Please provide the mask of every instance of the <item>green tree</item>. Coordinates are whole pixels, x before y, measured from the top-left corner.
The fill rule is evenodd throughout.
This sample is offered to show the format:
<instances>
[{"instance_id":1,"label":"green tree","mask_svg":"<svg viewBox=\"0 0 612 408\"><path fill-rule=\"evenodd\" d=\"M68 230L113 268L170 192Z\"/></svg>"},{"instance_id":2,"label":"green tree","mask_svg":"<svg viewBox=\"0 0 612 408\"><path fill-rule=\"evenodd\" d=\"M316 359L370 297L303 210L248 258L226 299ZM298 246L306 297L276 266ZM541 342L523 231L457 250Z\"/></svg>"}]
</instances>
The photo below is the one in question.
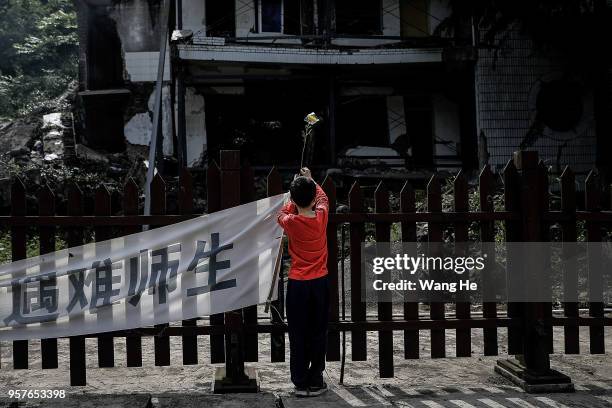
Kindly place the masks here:
<instances>
[{"instance_id":1,"label":"green tree","mask_svg":"<svg viewBox=\"0 0 612 408\"><path fill-rule=\"evenodd\" d=\"M78 38L76 32L76 15L73 4L70 0L0 0L0 117L14 117L23 115L42 107L54 106L53 101L64 92L69 84L76 79L78 59Z\"/></svg>"}]
</instances>

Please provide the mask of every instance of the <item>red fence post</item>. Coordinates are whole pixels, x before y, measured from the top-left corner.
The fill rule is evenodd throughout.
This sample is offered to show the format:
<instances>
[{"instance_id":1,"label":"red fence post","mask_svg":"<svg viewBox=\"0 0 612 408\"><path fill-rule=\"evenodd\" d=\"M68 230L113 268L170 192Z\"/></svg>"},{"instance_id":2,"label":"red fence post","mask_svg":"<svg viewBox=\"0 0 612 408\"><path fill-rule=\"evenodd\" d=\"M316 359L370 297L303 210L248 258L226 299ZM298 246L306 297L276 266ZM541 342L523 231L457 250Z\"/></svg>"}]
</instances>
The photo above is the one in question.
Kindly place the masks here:
<instances>
[{"instance_id":1,"label":"red fence post","mask_svg":"<svg viewBox=\"0 0 612 408\"><path fill-rule=\"evenodd\" d=\"M280 325L284 323L285 314L284 301L284 275L281 267L278 281L277 298L278 299L272 302L271 317L272 323ZM284 330L281 332L275 332L271 333L271 362L285 362L285 334ZM267 177L267 195L270 197L282 193L282 181L280 175L275 167L273 167Z\"/></svg>"},{"instance_id":2,"label":"red fence post","mask_svg":"<svg viewBox=\"0 0 612 408\"><path fill-rule=\"evenodd\" d=\"M513 212L520 212L520 192L518 174L515 166L513 160L509 160L503 171L504 193L504 207L506 211ZM505 240L508 248L508 252L511 253L513 243L522 241L521 230L521 220L507 220L505 223ZM522 353L522 328L519 326L512 326L508 328L508 353L513 355ZM521 274L525 272L513 267L511 262L507 266L507 282L509 289L514 290L515 287L522 285L523 281ZM509 318L516 319L521 319L522 315L522 304L514 302L509 302L507 306L507 314ZM510 253L508 258L511 259Z\"/></svg>"},{"instance_id":3,"label":"red fence post","mask_svg":"<svg viewBox=\"0 0 612 408\"><path fill-rule=\"evenodd\" d=\"M404 330L404 355L406 359L419 359L419 330L409 329ZM410 182L406 181L400 193L400 211L404 213L415 213L415 194ZM401 221L401 237L403 243L416 243L417 239L416 232L416 222ZM404 302L403 308L405 320L412 320L417 321L419 318L419 302L414 301Z\"/></svg>"},{"instance_id":4,"label":"red fence post","mask_svg":"<svg viewBox=\"0 0 612 408\"><path fill-rule=\"evenodd\" d=\"M255 183L253 170L248 162L244 162L240 170L240 204L244 204L255 200ZM250 362L257 362L258 360L259 349L258 344L258 333L254 332L249 333L245 333L244 351L245 361ZM256 305L252 305L242 309L244 323L247 325L257 325L258 321L257 315L258 313Z\"/></svg>"},{"instance_id":5,"label":"red fence post","mask_svg":"<svg viewBox=\"0 0 612 408\"><path fill-rule=\"evenodd\" d=\"M26 216L26 201L25 186L21 180L16 177L11 187L11 215L18 216ZM22 260L26 258L26 227L21 227L14 226L11 230L11 239L12 261ZM19 340L13 342L13 369L28 369L29 352L28 351L28 340ZM13 277L19 277L16 273Z\"/></svg>"},{"instance_id":6,"label":"red fence post","mask_svg":"<svg viewBox=\"0 0 612 408\"><path fill-rule=\"evenodd\" d=\"M164 334L164 329L170 326L167 324L163 324L155 325L155 328L159 330L159 334L156 334L154 338L154 350L155 348L154 358L156 366L170 366L170 339L168 335ZM153 179L150 186L151 202L151 215L166 215L166 185L159 172ZM161 284L161 276L160 279L160 283L157 288L158 292L163 290L167 290L165 286ZM161 315L166 311L160 310ZM160 299L159 295L156 299Z\"/></svg>"},{"instance_id":7,"label":"red fence post","mask_svg":"<svg viewBox=\"0 0 612 408\"><path fill-rule=\"evenodd\" d=\"M241 392L257 392L257 382L255 378L251 378L245 373L244 360L244 337L243 314L242 309L226 312L224 317L226 329L230 332L225 335L225 370L216 370L213 386L213 393ZM221 208L226 209L240 204L240 151L230 150L220 151L221 185Z\"/></svg>"},{"instance_id":8,"label":"red fence post","mask_svg":"<svg viewBox=\"0 0 612 408\"><path fill-rule=\"evenodd\" d=\"M435 174L433 174L427 185L427 211L431 213L438 213L442 212L441 182L439 176ZM443 328L436 328L430 330L431 336L431 358L442 358L446 357L445 331ZM443 226L438 222L428 221L428 239L430 248L434 248L434 255L440 251L443 240ZM445 320L445 306L443 302L430 302L430 318L433 320ZM431 271L433 279L439 278L440 271L436 270ZM438 327L444 327L441 321Z\"/></svg>"},{"instance_id":9,"label":"red fence post","mask_svg":"<svg viewBox=\"0 0 612 408\"><path fill-rule=\"evenodd\" d=\"M178 199L179 211L181 215L188 215L193 214L193 180L192 176L187 168L182 168L179 177L179 184ZM193 365L198 363L197 335L187 335L183 334L182 339L183 365ZM197 319L182 320L182 325L185 327L192 327L197 325Z\"/></svg>"},{"instance_id":10,"label":"red fence post","mask_svg":"<svg viewBox=\"0 0 612 408\"><path fill-rule=\"evenodd\" d=\"M209 214L221 210L221 202L220 198L221 192L221 186L220 171L218 165L214 161L209 164L206 175L207 183L207 209ZM224 334L214 334L210 336L210 356L212 364L221 363L225 362L225 355ZM224 318L223 314L212 314L209 319L210 325L224 325Z\"/></svg>"},{"instance_id":11,"label":"red fence post","mask_svg":"<svg viewBox=\"0 0 612 408\"><path fill-rule=\"evenodd\" d=\"M69 338L70 370L70 382L71 386L86 386L86 361L85 336L74 336ZM83 200L82 193L77 184L73 184L68 187L67 196L67 214L70 216L83 216ZM82 227L74 227L68 230L68 246L73 247L83 245L83 240L84 236ZM77 316L73 319L82 319L82 316Z\"/></svg>"},{"instance_id":12,"label":"red fence post","mask_svg":"<svg viewBox=\"0 0 612 408\"><path fill-rule=\"evenodd\" d=\"M560 392L573 391L574 388L570 378L550 368L550 349L547 318L548 314L545 307L550 307L550 303L536 302L522 304L522 315L523 323L522 332L523 354L517 355L515 360L499 360L494 370L529 392ZM521 226L523 243L540 242L546 235L543 220L545 192L543 190L545 186L538 160L538 153L534 151L522 151L514 153L514 164L519 173ZM523 260L528 266L526 273L543 273L537 260L528 258Z\"/></svg>"},{"instance_id":13,"label":"red fence post","mask_svg":"<svg viewBox=\"0 0 612 408\"><path fill-rule=\"evenodd\" d=\"M488 164L482 170L479 176L479 197L480 211L490 213L494 211L493 201L494 187L494 176ZM482 247L488 259L495 259L494 250L490 243L495 242L495 226L493 221L481 221L480 226L480 237L483 244L488 243ZM498 344L497 328L483 328L484 355L498 355ZM483 318L497 318L497 303L493 302L483 302ZM483 290L491 294L493 290L491 286L491 280L486 273L483 277Z\"/></svg>"},{"instance_id":14,"label":"red fence post","mask_svg":"<svg viewBox=\"0 0 612 408\"><path fill-rule=\"evenodd\" d=\"M122 203L124 216L134 215L138 215L139 211L139 194L138 187L134 180L130 177L124 186L123 202ZM128 367L142 367L142 337L136 333L126 336L126 362ZM140 232L140 228L137 226L128 226L123 228L123 233L127 235Z\"/></svg>"},{"instance_id":15,"label":"red fence post","mask_svg":"<svg viewBox=\"0 0 612 408\"><path fill-rule=\"evenodd\" d=\"M588 274L588 290L589 296L592 301L589 302L589 317L604 318L604 303L593 299L602 299L604 283L601 268L594 264L600 261L601 254L595 254L589 255ZM588 211L597 212L601 211L602 206L601 187L601 181L596 170L591 170L585 181L585 209ZM605 346L604 329L603 325L594 325L589 327L590 349L591 354L601 354L605 353ZM585 226L586 230L586 242L598 242L602 241L601 223L587 221Z\"/></svg>"},{"instance_id":16,"label":"red fence post","mask_svg":"<svg viewBox=\"0 0 612 408\"><path fill-rule=\"evenodd\" d=\"M366 322L366 303L362 301L361 297L362 291L362 280L361 276L362 270L361 245L364 239L364 224L356 222L350 222L350 247L351 299L351 320L354 322ZM351 334L352 352L352 361L363 361L367 360L367 338L365 330L354 329ZM351 213L359 213L363 212L362 194L360 184L356 181L352 186L349 192L349 208Z\"/></svg>"},{"instance_id":17,"label":"red fence post","mask_svg":"<svg viewBox=\"0 0 612 408\"><path fill-rule=\"evenodd\" d=\"M468 183L462 169L456 176L453 181L454 209L457 212L469 212L469 198ZM467 357L471 356L471 330L468 326L464 328L457 328L456 333L456 353L457 357ZM466 256L468 249L467 243L469 240L469 223L465 222L456 222L454 226L455 232L455 245L458 255ZM460 298L456 305L456 319L470 319L471 315L469 296L465 296Z\"/></svg>"},{"instance_id":18,"label":"red fence post","mask_svg":"<svg viewBox=\"0 0 612 408\"><path fill-rule=\"evenodd\" d=\"M570 168L566 167L561 176L561 211L569 217L569 220L561 223L562 237L563 242L576 243L577 239L577 231L575 215L576 209L575 175ZM569 249L570 246L563 245L563 257L567 260L564 264L563 284L565 300L564 304L564 316L571 318L577 318L579 314L578 291L577 291L579 279L578 274L578 265L575 259L574 251ZM565 354L579 354L580 350L579 333L579 326L564 326Z\"/></svg>"},{"instance_id":19,"label":"red fence post","mask_svg":"<svg viewBox=\"0 0 612 408\"><path fill-rule=\"evenodd\" d=\"M329 282L330 298L329 296L330 306L328 318L329 322L339 322L338 268L338 246L337 229L338 225L335 223L328 223L327 230L328 261L327 263ZM327 349L327 361L336 361L340 360L340 332L336 330L329 330L328 334ZM329 203L329 214L336 213L336 187L331 177L327 176L323 182L322 187L328 197Z\"/></svg>"},{"instance_id":20,"label":"red fence post","mask_svg":"<svg viewBox=\"0 0 612 408\"><path fill-rule=\"evenodd\" d=\"M391 378L394 376L393 353L393 332L389 330L382 330L378 332L379 350L379 374L381 378ZM375 191L375 213L387 213L390 211L389 200L389 193L382 181L378 185ZM383 294L379 293L380 296L377 303L378 321L389 321L393 320L393 313L391 299L385 299ZM377 222L375 228L376 241L379 243L388 243L391 241L390 230L391 224L386 222ZM390 281L390 271L386 271L383 275L383 280Z\"/></svg>"},{"instance_id":21,"label":"red fence post","mask_svg":"<svg viewBox=\"0 0 612 408\"><path fill-rule=\"evenodd\" d=\"M50 369L58 367L58 354L57 339L41 339L41 359L43 369ZM39 211L39 215L44 216L50 216L55 215L55 196L47 184L44 184L39 191L38 195ZM39 231L40 255L44 254L54 252L56 243L55 236L56 228L52 226L39 227ZM56 282L55 278L52 279Z\"/></svg>"},{"instance_id":22,"label":"red fence post","mask_svg":"<svg viewBox=\"0 0 612 408\"><path fill-rule=\"evenodd\" d=\"M107 368L114 367L114 338L102 335L97 337L98 349L98 361L99 367ZM109 191L104 185L100 185L95 192L94 209L94 215L99 216L107 216L111 215L111 197ZM103 226L99 226L94 228L95 239L97 243L111 238L111 231L110 227ZM103 309L99 311L99 316L105 316L112 318L112 309Z\"/></svg>"}]
</instances>

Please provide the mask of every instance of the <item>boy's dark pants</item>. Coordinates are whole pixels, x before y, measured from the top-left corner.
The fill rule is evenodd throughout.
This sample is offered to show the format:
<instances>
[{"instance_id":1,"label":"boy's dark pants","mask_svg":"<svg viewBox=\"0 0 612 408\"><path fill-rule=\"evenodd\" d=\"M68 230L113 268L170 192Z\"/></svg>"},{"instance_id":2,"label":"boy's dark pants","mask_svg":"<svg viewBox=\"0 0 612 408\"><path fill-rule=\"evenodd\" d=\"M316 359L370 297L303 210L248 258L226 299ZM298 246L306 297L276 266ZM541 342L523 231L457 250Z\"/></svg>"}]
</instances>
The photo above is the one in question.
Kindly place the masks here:
<instances>
[{"instance_id":1,"label":"boy's dark pants","mask_svg":"<svg viewBox=\"0 0 612 408\"><path fill-rule=\"evenodd\" d=\"M297 280L289 279L287 288L286 305L290 346L290 363L291 379L296 387L319 386L323 384L323 371L325 367L325 359L327 340L327 332L329 301L329 295L328 276L310 280Z\"/></svg>"}]
</instances>

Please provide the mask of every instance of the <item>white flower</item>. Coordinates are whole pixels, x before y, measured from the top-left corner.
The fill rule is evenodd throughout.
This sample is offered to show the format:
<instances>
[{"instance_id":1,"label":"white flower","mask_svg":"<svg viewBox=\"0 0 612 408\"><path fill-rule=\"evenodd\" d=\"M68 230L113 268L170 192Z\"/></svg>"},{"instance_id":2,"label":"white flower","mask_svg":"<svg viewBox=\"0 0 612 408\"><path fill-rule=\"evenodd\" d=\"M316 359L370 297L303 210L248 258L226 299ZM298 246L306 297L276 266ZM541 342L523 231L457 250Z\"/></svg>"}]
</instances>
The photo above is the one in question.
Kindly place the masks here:
<instances>
[{"instance_id":1,"label":"white flower","mask_svg":"<svg viewBox=\"0 0 612 408\"><path fill-rule=\"evenodd\" d=\"M314 112L310 112L304 119L307 124L311 126L314 125L320 121L320 120L316 115Z\"/></svg>"}]
</instances>

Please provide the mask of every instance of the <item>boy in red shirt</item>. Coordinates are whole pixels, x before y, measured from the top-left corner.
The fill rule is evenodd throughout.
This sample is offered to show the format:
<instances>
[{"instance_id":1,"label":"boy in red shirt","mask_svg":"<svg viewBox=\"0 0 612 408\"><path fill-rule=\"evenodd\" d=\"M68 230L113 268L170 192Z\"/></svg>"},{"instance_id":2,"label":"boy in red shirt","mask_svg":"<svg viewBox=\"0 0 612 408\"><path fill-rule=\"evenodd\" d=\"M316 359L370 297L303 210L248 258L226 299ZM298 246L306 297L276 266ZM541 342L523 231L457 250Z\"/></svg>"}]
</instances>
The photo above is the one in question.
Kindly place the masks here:
<instances>
[{"instance_id":1,"label":"boy in red shirt","mask_svg":"<svg viewBox=\"0 0 612 408\"><path fill-rule=\"evenodd\" d=\"M291 201L284 206L278 214L278 221L288 237L291 266L288 276L286 303L290 349L290 363L291 379L295 386L296 396L309 396L320 395L328 389L323 379L326 352L329 297L327 262L328 256L326 234L329 207L328 198L320 186L315 183L308 168L304 168L300 170L301 176L295 178L290 187Z\"/></svg>"}]
</instances>

